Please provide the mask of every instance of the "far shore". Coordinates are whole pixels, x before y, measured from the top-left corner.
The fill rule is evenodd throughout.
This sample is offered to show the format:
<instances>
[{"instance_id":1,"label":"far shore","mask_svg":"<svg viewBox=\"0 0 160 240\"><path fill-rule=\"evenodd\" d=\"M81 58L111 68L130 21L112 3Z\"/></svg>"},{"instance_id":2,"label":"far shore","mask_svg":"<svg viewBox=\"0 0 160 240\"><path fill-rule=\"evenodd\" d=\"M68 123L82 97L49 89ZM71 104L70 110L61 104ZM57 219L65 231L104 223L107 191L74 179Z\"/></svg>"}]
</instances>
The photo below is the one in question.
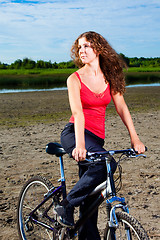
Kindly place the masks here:
<instances>
[{"instance_id":1,"label":"far shore","mask_svg":"<svg viewBox=\"0 0 160 240\"><path fill-rule=\"evenodd\" d=\"M75 68L71 69L0 69L0 89L6 88L23 88L21 89L28 88L49 88L58 87L66 85L66 80L68 76L77 70L78 69ZM159 68L153 67L152 68L146 67L132 68L134 67L124 70L127 85L136 84L141 84L160 83L160 66Z\"/></svg>"}]
</instances>

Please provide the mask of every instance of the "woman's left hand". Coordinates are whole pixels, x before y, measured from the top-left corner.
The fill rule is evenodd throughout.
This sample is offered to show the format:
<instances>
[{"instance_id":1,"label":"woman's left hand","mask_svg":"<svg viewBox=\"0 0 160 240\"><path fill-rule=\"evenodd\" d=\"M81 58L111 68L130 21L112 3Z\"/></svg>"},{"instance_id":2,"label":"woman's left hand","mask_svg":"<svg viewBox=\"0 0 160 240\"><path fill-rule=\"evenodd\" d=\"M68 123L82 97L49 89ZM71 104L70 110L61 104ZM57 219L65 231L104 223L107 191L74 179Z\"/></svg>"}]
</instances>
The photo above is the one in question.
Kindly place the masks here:
<instances>
[{"instance_id":1,"label":"woman's left hand","mask_svg":"<svg viewBox=\"0 0 160 240\"><path fill-rule=\"evenodd\" d=\"M131 144L135 151L136 151L140 154L145 152L145 147L143 143L138 139L138 140L131 141Z\"/></svg>"}]
</instances>

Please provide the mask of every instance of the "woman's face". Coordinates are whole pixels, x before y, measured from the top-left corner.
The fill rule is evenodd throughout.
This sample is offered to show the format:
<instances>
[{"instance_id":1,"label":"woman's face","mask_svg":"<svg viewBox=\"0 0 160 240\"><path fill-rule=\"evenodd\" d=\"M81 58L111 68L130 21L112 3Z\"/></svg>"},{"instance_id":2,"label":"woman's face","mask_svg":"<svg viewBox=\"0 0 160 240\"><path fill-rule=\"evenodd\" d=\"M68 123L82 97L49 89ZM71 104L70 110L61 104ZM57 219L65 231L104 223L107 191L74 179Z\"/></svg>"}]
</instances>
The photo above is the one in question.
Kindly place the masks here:
<instances>
[{"instance_id":1,"label":"woman's face","mask_svg":"<svg viewBox=\"0 0 160 240\"><path fill-rule=\"evenodd\" d=\"M83 38L80 38L78 42L79 56L83 64L88 64L92 62L96 59L97 59L98 55L95 52L91 46L91 43L87 41L85 37L81 37Z\"/></svg>"}]
</instances>

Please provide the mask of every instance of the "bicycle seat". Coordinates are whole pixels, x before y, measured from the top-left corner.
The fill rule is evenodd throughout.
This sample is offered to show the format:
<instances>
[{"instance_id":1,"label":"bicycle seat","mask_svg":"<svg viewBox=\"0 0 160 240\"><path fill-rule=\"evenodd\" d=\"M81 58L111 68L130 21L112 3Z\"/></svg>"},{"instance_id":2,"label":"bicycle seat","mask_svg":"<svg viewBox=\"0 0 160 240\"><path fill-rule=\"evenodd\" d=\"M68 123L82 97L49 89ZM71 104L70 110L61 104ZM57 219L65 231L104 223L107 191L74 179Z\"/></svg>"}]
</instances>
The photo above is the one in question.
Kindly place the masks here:
<instances>
[{"instance_id":1,"label":"bicycle seat","mask_svg":"<svg viewBox=\"0 0 160 240\"><path fill-rule=\"evenodd\" d=\"M66 152L63 148L59 143L55 143L51 142L47 144L46 147L46 152L49 154L56 155L57 157L64 156L62 155L66 154Z\"/></svg>"}]
</instances>

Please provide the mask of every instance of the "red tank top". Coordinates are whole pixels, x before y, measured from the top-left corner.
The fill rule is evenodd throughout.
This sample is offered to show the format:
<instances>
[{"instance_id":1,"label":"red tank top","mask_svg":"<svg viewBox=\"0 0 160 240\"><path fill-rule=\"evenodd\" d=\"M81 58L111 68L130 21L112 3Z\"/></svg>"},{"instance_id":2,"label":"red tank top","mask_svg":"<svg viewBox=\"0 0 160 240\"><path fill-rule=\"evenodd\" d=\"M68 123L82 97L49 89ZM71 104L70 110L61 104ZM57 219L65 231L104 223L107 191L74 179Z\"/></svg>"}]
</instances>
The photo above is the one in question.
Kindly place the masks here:
<instances>
[{"instance_id":1,"label":"red tank top","mask_svg":"<svg viewBox=\"0 0 160 240\"><path fill-rule=\"evenodd\" d=\"M105 113L107 105L110 103L111 99L110 88L109 83L108 85L104 91L103 93L97 94L93 92L82 82L80 77L78 73L76 71L75 73L76 75L80 81L81 85L80 95L81 99L82 106L85 119L85 129L89 130L90 131L99 137L103 139L105 138ZM73 114L68 122L74 123L74 119Z\"/></svg>"}]
</instances>

